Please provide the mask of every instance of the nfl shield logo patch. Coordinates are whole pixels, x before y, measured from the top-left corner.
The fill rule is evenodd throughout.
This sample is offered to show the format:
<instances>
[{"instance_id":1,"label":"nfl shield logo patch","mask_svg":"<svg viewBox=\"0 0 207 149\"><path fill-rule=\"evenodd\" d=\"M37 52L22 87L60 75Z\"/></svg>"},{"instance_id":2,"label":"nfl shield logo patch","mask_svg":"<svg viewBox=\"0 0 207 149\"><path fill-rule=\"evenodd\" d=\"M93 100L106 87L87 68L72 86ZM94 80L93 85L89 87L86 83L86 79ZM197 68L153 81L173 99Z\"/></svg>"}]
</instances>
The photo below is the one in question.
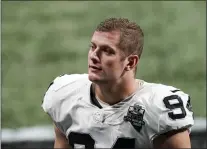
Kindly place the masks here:
<instances>
[{"instance_id":1,"label":"nfl shield logo patch","mask_svg":"<svg viewBox=\"0 0 207 149\"><path fill-rule=\"evenodd\" d=\"M139 132L140 132L143 125L145 125L145 121L144 123L143 118L145 111L145 109L141 106L137 104L133 105L135 106L130 106L127 113L127 116L124 116L124 121L129 121L134 128Z\"/></svg>"}]
</instances>

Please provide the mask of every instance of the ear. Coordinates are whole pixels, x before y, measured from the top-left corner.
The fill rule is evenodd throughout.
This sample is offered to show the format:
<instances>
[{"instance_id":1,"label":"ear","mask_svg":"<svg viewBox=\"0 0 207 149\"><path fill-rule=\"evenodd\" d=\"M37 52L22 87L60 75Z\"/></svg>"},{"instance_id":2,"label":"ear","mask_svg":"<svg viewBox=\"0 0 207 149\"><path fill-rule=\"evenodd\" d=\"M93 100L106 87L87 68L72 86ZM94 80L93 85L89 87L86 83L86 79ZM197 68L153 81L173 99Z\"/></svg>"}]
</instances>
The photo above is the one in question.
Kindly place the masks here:
<instances>
[{"instance_id":1,"label":"ear","mask_svg":"<svg viewBox=\"0 0 207 149\"><path fill-rule=\"evenodd\" d=\"M132 55L128 56L127 60L127 64L125 70L127 71L131 70L136 67L136 66L138 63L139 58L138 55Z\"/></svg>"}]
</instances>

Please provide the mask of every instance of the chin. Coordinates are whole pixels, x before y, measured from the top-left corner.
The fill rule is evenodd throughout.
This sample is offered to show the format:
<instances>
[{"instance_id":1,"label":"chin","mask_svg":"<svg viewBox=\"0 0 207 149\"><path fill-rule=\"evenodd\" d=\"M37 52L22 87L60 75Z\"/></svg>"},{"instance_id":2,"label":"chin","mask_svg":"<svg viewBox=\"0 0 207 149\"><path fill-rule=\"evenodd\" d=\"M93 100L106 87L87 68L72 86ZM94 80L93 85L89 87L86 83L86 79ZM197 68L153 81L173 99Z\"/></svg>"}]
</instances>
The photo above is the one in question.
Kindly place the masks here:
<instances>
[{"instance_id":1,"label":"chin","mask_svg":"<svg viewBox=\"0 0 207 149\"><path fill-rule=\"evenodd\" d=\"M93 82L98 80L98 77L96 75L92 74L88 74L88 79Z\"/></svg>"},{"instance_id":2,"label":"chin","mask_svg":"<svg viewBox=\"0 0 207 149\"><path fill-rule=\"evenodd\" d=\"M101 81L101 78L97 75L93 73L89 73L88 75L88 79L92 82L96 83Z\"/></svg>"}]
</instances>

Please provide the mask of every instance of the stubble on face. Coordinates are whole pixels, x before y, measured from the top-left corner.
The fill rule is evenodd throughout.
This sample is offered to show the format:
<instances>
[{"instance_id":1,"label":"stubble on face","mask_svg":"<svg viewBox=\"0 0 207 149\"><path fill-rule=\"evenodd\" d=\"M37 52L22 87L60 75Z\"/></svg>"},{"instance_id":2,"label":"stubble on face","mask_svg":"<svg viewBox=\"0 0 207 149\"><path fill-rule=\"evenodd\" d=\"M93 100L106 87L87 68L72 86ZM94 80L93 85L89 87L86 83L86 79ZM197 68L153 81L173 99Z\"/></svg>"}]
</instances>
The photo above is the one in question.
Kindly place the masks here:
<instances>
[{"instance_id":1,"label":"stubble on face","mask_svg":"<svg viewBox=\"0 0 207 149\"><path fill-rule=\"evenodd\" d=\"M115 51L115 55L113 56L106 56L104 53L103 56L100 56L100 55L98 63L100 62L100 64L94 64L94 61L90 58L92 53L91 50L89 51L88 60L88 64L91 65L100 65L104 68L106 68L106 72L106 74L104 74L104 69L102 73L97 73L91 72L90 67L88 71L89 75L89 80L93 81L98 80L104 79L103 76L104 78L103 74L107 76L107 72L110 75L116 75L112 73L115 73L118 71L113 69L119 69L119 66L122 53L118 47L118 46L120 39L120 33L119 31L103 32L95 31L92 37L91 42L95 47L96 48L100 48L100 49L105 46L111 48ZM113 71L111 74L108 72L107 71ZM109 77L108 79L110 79Z\"/></svg>"}]
</instances>

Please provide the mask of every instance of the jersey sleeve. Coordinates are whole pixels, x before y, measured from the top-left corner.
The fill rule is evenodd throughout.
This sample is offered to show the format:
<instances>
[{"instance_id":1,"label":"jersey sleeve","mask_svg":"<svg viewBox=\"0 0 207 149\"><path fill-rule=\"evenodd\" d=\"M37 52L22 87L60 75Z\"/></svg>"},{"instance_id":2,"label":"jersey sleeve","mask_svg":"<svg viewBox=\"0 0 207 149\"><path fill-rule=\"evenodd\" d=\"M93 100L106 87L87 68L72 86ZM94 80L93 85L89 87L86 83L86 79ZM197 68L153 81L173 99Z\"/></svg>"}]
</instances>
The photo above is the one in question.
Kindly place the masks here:
<instances>
[{"instance_id":1,"label":"jersey sleeve","mask_svg":"<svg viewBox=\"0 0 207 149\"><path fill-rule=\"evenodd\" d=\"M150 138L151 142L155 138L161 134L174 130L183 129L181 128L186 128L190 130L194 123L192 107L190 103L190 96L182 91L173 87L165 86L159 86L154 90L154 94L152 98L152 100L153 108L151 109L153 114L152 115L151 113L154 126L153 126L152 133L150 134Z\"/></svg>"}]
</instances>

